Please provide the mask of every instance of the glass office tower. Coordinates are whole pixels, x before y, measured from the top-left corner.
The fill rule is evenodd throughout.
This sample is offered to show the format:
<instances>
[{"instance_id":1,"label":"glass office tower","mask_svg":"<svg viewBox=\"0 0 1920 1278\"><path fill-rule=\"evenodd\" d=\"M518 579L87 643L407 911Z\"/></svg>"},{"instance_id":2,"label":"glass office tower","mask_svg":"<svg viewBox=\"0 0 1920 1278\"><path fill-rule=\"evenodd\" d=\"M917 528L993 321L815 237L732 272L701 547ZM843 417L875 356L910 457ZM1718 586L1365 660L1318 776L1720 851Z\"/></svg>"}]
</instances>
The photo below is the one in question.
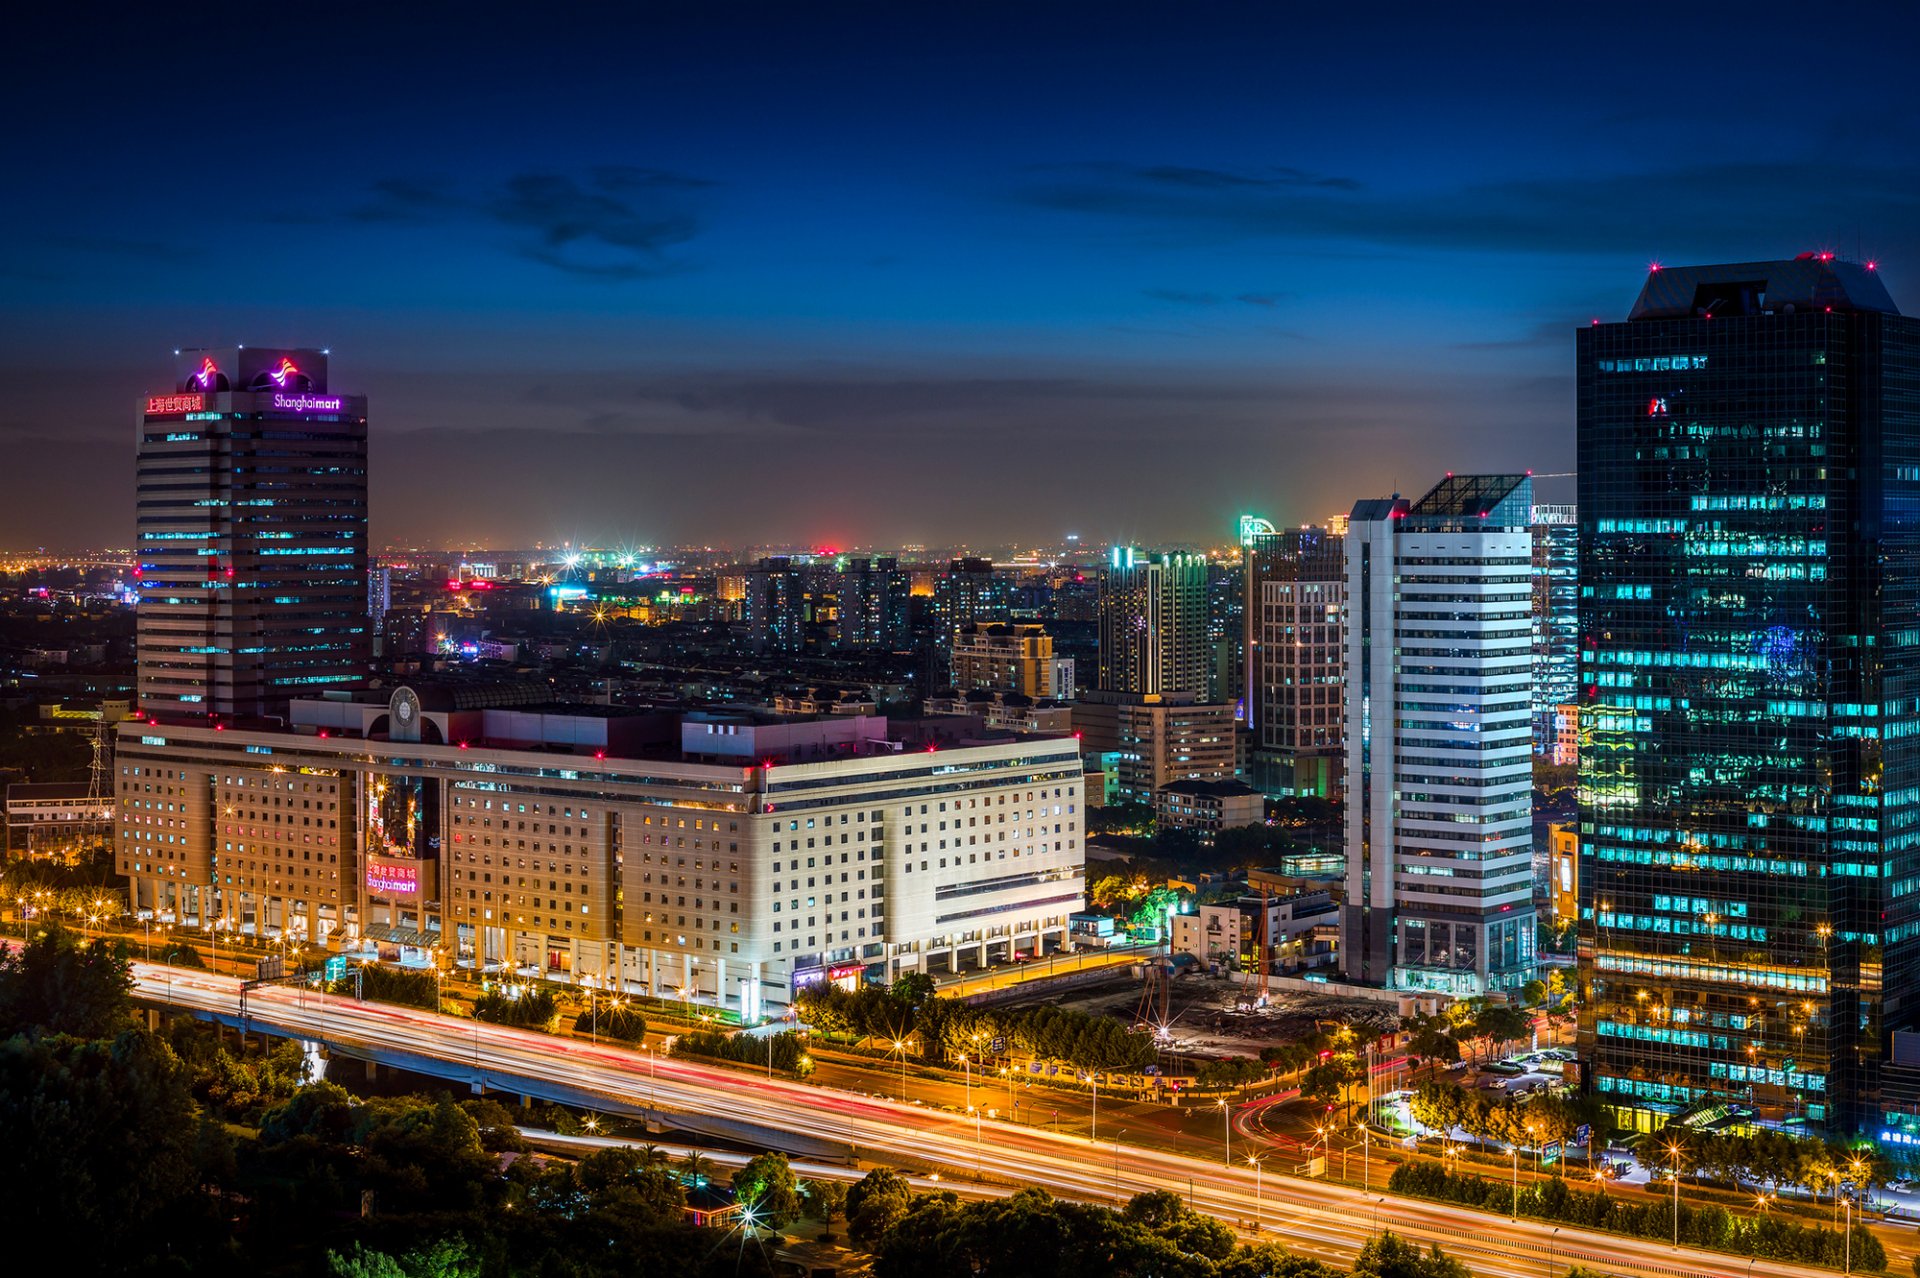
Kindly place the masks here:
<instances>
[{"instance_id":1,"label":"glass office tower","mask_svg":"<svg viewBox=\"0 0 1920 1278\"><path fill-rule=\"evenodd\" d=\"M368 593L367 398L328 391L325 351L293 348L237 347L177 352L172 389L146 397L139 421L137 465L138 696L141 709L164 718L252 718L285 714L289 699L361 685L367 677L371 651Z\"/></svg>"},{"instance_id":2,"label":"glass office tower","mask_svg":"<svg viewBox=\"0 0 1920 1278\"><path fill-rule=\"evenodd\" d=\"M1920 582L1916 582L1916 514L1920 512L1920 322L1900 316L1873 267L1806 254L1792 261L1653 270L1627 320L1578 333L1581 935L1582 1038L1592 1086L1643 1129L1729 1105L1840 1134L1872 1125L1890 1034L1914 1024L1920 860L1913 847L1920 810Z\"/></svg>"}]
</instances>

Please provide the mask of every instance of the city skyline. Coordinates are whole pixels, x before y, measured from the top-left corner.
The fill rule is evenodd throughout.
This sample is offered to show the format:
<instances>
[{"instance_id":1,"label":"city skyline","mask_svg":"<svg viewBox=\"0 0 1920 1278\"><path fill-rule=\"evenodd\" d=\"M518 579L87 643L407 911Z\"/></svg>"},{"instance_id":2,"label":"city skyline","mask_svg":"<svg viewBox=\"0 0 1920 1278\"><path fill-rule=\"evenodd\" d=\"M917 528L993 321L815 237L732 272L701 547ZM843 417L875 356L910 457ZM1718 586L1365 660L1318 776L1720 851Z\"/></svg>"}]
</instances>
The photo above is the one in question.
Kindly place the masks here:
<instances>
[{"instance_id":1,"label":"city skyline","mask_svg":"<svg viewBox=\"0 0 1920 1278\"><path fill-rule=\"evenodd\" d=\"M1098 25L1063 11L809 15L741 9L732 23L671 12L615 21L597 48L568 43L566 57L420 16L383 17L377 41L357 27L247 20L226 83L258 109L210 118L199 89L149 52L171 41L166 15L133 15L91 35L86 63L23 67L13 93L58 104L12 157L36 176L4 213L9 345L0 359L0 435L12 443L18 493L0 514L0 543L40 543L57 514L77 542L130 543L127 402L163 381L172 347L248 341L332 347L340 373L384 407L373 452L373 544L776 542L873 545L1057 539L1156 545L1206 540L1243 509L1296 525L1438 471L1533 468L1549 501L1572 464L1572 331L1624 313L1645 263L1768 259L1824 247L1887 262L1896 298L1916 237L1904 168L1914 104L1891 30L1853 43L1850 74L1806 101L1674 93L1688 72L1648 48L1714 45L1727 65L1779 65L1792 23L1724 25L1665 9L1617 10L1619 21L1477 30L1424 17L1365 31L1323 18L1104 10ZM159 181L172 146L194 171L252 173L268 155L283 171L235 203L216 180ZM329 98L252 48L350 67L363 91ZM1309 51L1366 49L1368 76Z\"/></svg>"}]
</instances>

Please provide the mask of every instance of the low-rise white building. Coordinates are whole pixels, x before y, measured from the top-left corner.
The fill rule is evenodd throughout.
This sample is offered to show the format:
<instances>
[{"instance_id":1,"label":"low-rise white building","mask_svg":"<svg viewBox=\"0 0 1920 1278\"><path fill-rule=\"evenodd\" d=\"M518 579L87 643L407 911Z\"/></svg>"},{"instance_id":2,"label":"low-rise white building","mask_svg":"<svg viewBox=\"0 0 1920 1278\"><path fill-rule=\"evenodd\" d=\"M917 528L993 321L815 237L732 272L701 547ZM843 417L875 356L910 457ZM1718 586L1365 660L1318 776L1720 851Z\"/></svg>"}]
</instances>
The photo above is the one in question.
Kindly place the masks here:
<instances>
[{"instance_id":1,"label":"low-rise white building","mask_svg":"<svg viewBox=\"0 0 1920 1278\"><path fill-rule=\"evenodd\" d=\"M116 765L117 858L138 906L180 923L435 960L516 968L704 1003L752 1017L789 1001L794 985L852 970L885 979L1068 944L1068 917L1084 905L1083 779L1072 738L1034 738L951 747L902 740L876 715L797 720L691 717L602 706L490 705L485 690L401 687L383 701L362 697L295 703L292 730L138 722L121 728Z\"/></svg>"}]
</instances>

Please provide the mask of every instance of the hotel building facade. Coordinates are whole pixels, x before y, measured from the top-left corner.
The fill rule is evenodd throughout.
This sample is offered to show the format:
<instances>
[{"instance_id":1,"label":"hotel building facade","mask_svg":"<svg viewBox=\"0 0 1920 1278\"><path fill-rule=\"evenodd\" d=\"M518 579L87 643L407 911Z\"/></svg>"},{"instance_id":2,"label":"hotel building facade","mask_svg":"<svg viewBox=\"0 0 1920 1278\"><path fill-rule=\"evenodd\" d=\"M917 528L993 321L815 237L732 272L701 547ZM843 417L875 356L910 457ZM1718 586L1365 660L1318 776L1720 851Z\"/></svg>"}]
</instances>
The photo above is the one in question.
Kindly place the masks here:
<instances>
[{"instance_id":1,"label":"hotel building facade","mask_svg":"<svg viewBox=\"0 0 1920 1278\"><path fill-rule=\"evenodd\" d=\"M117 858L138 909L184 926L298 940L352 952L551 976L701 1003L752 1018L788 1004L796 986L817 980L941 970L1068 944L1068 917L1083 906L1084 883L1082 767L1072 738L901 740L881 717L849 716L804 721L501 702L484 689L405 688L293 704L289 730L152 721L126 724L116 754Z\"/></svg>"}]
</instances>

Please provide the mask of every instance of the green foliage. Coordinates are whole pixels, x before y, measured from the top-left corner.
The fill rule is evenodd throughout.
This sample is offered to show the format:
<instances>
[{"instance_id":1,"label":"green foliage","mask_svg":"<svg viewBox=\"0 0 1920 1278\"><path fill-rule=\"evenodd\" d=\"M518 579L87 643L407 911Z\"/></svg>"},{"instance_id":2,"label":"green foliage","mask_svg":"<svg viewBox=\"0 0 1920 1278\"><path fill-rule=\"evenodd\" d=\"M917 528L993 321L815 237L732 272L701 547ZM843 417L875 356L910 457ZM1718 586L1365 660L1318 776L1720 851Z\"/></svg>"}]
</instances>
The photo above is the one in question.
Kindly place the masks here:
<instances>
[{"instance_id":1,"label":"green foliage","mask_svg":"<svg viewBox=\"0 0 1920 1278\"><path fill-rule=\"evenodd\" d=\"M161 944L154 947L152 951L154 963L163 965L170 964L175 967L206 971L208 964L195 947L178 938L169 937Z\"/></svg>"},{"instance_id":2,"label":"green foliage","mask_svg":"<svg viewBox=\"0 0 1920 1278\"><path fill-rule=\"evenodd\" d=\"M914 1194L905 1177L890 1168L879 1168L869 1172L848 1189L844 1206L849 1225L849 1236L855 1243L868 1250L873 1249L882 1237L904 1217L912 1206Z\"/></svg>"},{"instance_id":3,"label":"green foliage","mask_svg":"<svg viewBox=\"0 0 1920 1278\"><path fill-rule=\"evenodd\" d=\"M1443 1015L1409 1017L1401 1026L1409 1035L1407 1049L1410 1054L1423 1059L1452 1063L1461 1059L1460 1045L1451 1025Z\"/></svg>"},{"instance_id":4,"label":"green foliage","mask_svg":"<svg viewBox=\"0 0 1920 1278\"><path fill-rule=\"evenodd\" d=\"M1304 1099L1319 1103L1335 1102L1344 1099L1349 1089L1365 1081L1365 1067L1350 1053L1340 1053L1310 1067L1306 1072L1300 1084L1300 1093Z\"/></svg>"},{"instance_id":5,"label":"green foliage","mask_svg":"<svg viewBox=\"0 0 1920 1278\"><path fill-rule=\"evenodd\" d=\"M1269 1071L1263 1062L1242 1058L1229 1058L1202 1063L1196 1074L1195 1083L1202 1087L1240 1087L1259 1081L1268 1076Z\"/></svg>"},{"instance_id":6,"label":"green foliage","mask_svg":"<svg viewBox=\"0 0 1920 1278\"><path fill-rule=\"evenodd\" d=\"M1317 1259L1290 1252L1277 1243L1264 1242L1238 1248L1215 1268L1216 1278L1344 1278L1344 1273Z\"/></svg>"},{"instance_id":7,"label":"green foliage","mask_svg":"<svg viewBox=\"0 0 1920 1278\"><path fill-rule=\"evenodd\" d=\"M819 984L800 991L795 998L795 1011L802 1021L821 1033L838 1037L871 1038L900 1041L910 1037L916 1028L918 1004L910 999L898 996L893 989L864 984L851 991L829 984ZM929 998L926 1002L928 1008L938 1006L941 1000Z\"/></svg>"},{"instance_id":8,"label":"green foliage","mask_svg":"<svg viewBox=\"0 0 1920 1278\"><path fill-rule=\"evenodd\" d=\"M945 1191L911 1198L872 1245L874 1278L970 1278L1043 1274L1051 1278L1112 1278L1116 1275L1160 1275L1169 1278L1333 1278L1332 1270L1269 1242L1257 1248L1237 1247L1230 1227L1219 1221L1190 1211L1177 1193L1157 1191L1134 1197L1122 1211L1055 1200L1042 1190L1028 1187L1006 1199L965 1203ZM861 1218L899 1207L899 1194L892 1188L852 1209L858 1238Z\"/></svg>"},{"instance_id":9,"label":"green foliage","mask_svg":"<svg viewBox=\"0 0 1920 1278\"><path fill-rule=\"evenodd\" d=\"M1436 1131L1447 1132L1457 1127L1475 1137L1536 1148L1549 1142L1570 1143L1580 1125L1597 1126L1605 1121L1605 1109L1594 1098L1537 1095L1524 1099L1505 1092L1490 1094L1442 1081L1423 1082L1410 1101L1410 1111L1415 1120Z\"/></svg>"},{"instance_id":10,"label":"green foliage","mask_svg":"<svg viewBox=\"0 0 1920 1278\"><path fill-rule=\"evenodd\" d=\"M929 1008L926 1018L929 1055L952 1060L964 1053L977 1057L985 1044L1002 1038L1013 1053L1040 1060L1061 1061L1085 1070L1136 1071L1154 1062L1156 1050L1152 1036L1112 1018L1054 1006L1005 1006L983 1007L942 999Z\"/></svg>"},{"instance_id":11,"label":"green foliage","mask_svg":"<svg viewBox=\"0 0 1920 1278\"><path fill-rule=\"evenodd\" d=\"M267 1107L289 1100L306 1079L306 1059L300 1042L276 1039L268 1049L250 1043L238 1054L231 1050L215 1026L182 1018L172 1021L166 1029L170 1046L191 1071L193 1096L202 1107L228 1121L256 1121Z\"/></svg>"},{"instance_id":12,"label":"green foliage","mask_svg":"<svg viewBox=\"0 0 1920 1278\"><path fill-rule=\"evenodd\" d=\"M160 1037L143 1030L128 1030L109 1040L17 1035L0 1043L0 1149L0 1198L12 1230L22 1238L83 1240L89 1254L109 1257L130 1246L143 1255L158 1234L180 1233L202 1211L201 1132L190 1091L188 1070Z\"/></svg>"},{"instance_id":13,"label":"green foliage","mask_svg":"<svg viewBox=\"0 0 1920 1278\"><path fill-rule=\"evenodd\" d=\"M1352 1271L1354 1278L1472 1278L1470 1271L1461 1261L1445 1254L1436 1243L1424 1254L1418 1245L1399 1238L1389 1230L1368 1241L1356 1258Z\"/></svg>"},{"instance_id":14,"label":"green foliage","mask_svg":"<svg viewBox=\"0 0 1920 1278\"><path fill-rule=\"evenodd\" d=\"M0 953L0 1036L24 1033L61 1034L90 1039L112 1037L130 1023L133 980L124 944L87 941L55 922L34 931L28 942Z\"/></svg>"},{"instance_id":15,"label":"green foliage","mask_svg":"<svg viewBox=\"0 0 1920 1278\"><path fill-rule=\"evenodd\" d=\"M559 1022L559 1012L556 996L551 989L542 984L490 989L474 999L474 1015L476 1019L490 1023L530 1028L551 1033Z\"/></svg>"},{"instance_id":16,"label":"green foliage","mask_svg":"<svg viewBox=\"0 0 1920 1278\"><path fill-rule=\"evenodd\" d=\"M1168 914L1178 906L1181 893L1171 888L1161 886L1149 890L1136 907L1131 918L1131 925L1137 929L1149 927L1163 929L1167 926Z\"/></svg>"},{"instance_id":17,"label":"green foliage","mask_svg":"<svg viewBox=\"0 0 1920 1278\"><path fill-rule=\"evenodd\" d=\"M770 1036L741 1033L731 1034L702 1030L682 1034L673 1039L670 1054L676 1057L703 1057L765 1067L771 1059L773 1069L802 1076L811 1072L811 1063L805 1052L801 1037L796 1031L783 1031Z\"/></svg>"},{"instance_id":18,"label":"green foliage","mask_svg":"<svg viewBox=\"0 0 1920 1278\"><path fill-rule=\"evenodd\" d=\"M329 1272L336 1278L477 1278L481 1271L480 1262L470 1257L465 1243L455 1238L446 1238L412 1251L397 1259L385 1253L356 1245L349 1254L328 1253Z\"/></svg>"},{"instance_id":19,"label":"green foliage","mask_svg":"<svg viewBox=\"0 0 1920 1278\"><path fill-rule=\"evenodd\" d=\"M359 991L368 999L438 1011L438 981L433 973L386 966L378 963L367 963L359 966ZM356 993L356 977L351 974L331 983L328 988L330 993L350 995ZM520 1024L524 1022L502 1022Z\"/></svg>"},{"instance_id":20,"label":"green foliage","mask_svg":"<svg viewBox=\"0 0 1920 1278\"><path fill-rule=\"evenodd\" d=\"M1510 1005L1489 1004L1476 1011L1471 1024L1471 1036L1483 1039L1497 1046L1528 1037L1532 1033L1533 1017L1527 1011Z\"/></svg>"},{"instance_id":21,"label":"green foliage","mask_svg":"<svg viewBox=\"0 0 1920 1278\"><path fill-rule=\"evenodd\" d=\"M734 1176L732 1182L737 1201L745 1203L754 1213L758 1222L774 1229L782 1228L800 1215L803 1207L799 1183L785 1155L778 1153L763 1153L749 1160Z\"/></svg>"},{"instance_id":22,"label":"green foliage","mask_svg":"<svg viewBox=\"0 0 1920 1278\"><path fill-rule=\"evenodd\" d=\"M1799 1224L1777 1215L1739 1216L1718 1205L1699 1205L1682 1201L1678 1208L1678 1235L1683 1244L1750 1256L1840 1267L1846 1255L1847 1236L1829 1228ZM1615 1198L1603 1190L1572 1190L1564 1180L1552 1179L1523 1185L1517 1201L1520 1215L1655 1240L1670 1239L1675 1226L1674 1209L1669 1202ZM1504 1213L1513 1210L1514 1198L1510 1185L1465 1173L1455 1174L1431 1163L1419 1162L1398 1166L1388 1181L1390 1191ZM1885 1248L1865 1225L1853 1226L1852 1263L1858 1269L1878 1272L1886 1267Z\"/></svg>"},{"instance_id":23,"label":"green foliage","mask_svg":"<svg viewBox=\"0 0 1920 1278\"><path fill-rule=\"evenodd\" d=\"M572 1025L576 1035L587 1036L597 1033L599 1037L618 1042L637 1044L644 1041L648 1028L647 1022L640 1010L629 1001L623 999L617 1006L605 1000L579 1014Z\"/></svg>"},{"instance_id":24,"label":"green foliage","mask_svg":"<svg viewBox=\"0 0 1920 1278\"><path fill-rule=\"evenodd\" d=\"M1152 808L1149 804L1134 802L1091 807L1086 810L1087 829L1090 834L1145 834L1151 832L1154 820Z\"/></svg>"},{"instance_id":25,"label":"green foliage","mask_svg":"<svg viewBox=\"0 0 1920 1278\"><path fill-rule=\"evenodd\" d=\"M489 1097L475 1097L461 1101L461 1107L475 1122L483 1148L489 1152L524 1152L530 1147L525 1137L521 1135L515 1115L507 1106Z\"/></svg>"},{"instance_id":26,"label":"green foliage","mask_svg":"<svg viewBox=\"0 0 1920 1278\"><path fill-rule=\"evenodd\" d=\"M916 1009L924 1005L935 996L936 985L932 975L922 972L908 972L901 975L893 982L888 992L893 999Z\"/></svg>"},{"instance_id":27,"label":"green foliage","mask_svg":"<svg viewBox=\"0 0 1920 1278\"><path fill-rule=\"evenodd\" d=\"M820 1220L825 1227L824 1237L831 1238L833 1221L844 1211L848 1196L848 1187L839 1181L823 1179L806 1182L802 1188L808 1213Z\"/></svg>"}]
</instances>

